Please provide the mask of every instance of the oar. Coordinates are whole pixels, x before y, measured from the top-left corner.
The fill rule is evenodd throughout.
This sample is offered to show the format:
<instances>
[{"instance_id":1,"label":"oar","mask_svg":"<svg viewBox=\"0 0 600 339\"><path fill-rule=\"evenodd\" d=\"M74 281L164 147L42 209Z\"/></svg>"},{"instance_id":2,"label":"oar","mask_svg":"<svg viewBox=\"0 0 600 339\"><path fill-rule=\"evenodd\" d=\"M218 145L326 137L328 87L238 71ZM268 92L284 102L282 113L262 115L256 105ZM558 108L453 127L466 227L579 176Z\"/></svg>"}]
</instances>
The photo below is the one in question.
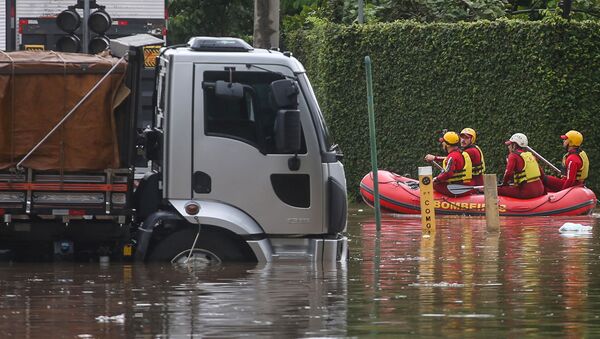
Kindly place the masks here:
<instances>
[{"instance_id":1,"label":"oar","mask_svg":"<svg viewBox=\"0 0 600 339\"><path fill-rule=\"evenodd\" d=\"M562 174L562 171L555 166L543 157L529 146L524 147L524 148L531 152L535 157L542 161L551 168L557 172L561 174Z\"/></svg>"},{"instance_id":2,"label":"oar","mask_svg":"<svg viewBox=\"0 0 600 339\"><path fill-rule=\"evenodd\" d=\"M443 172L444 170L444 169L440 164L435 161L431 161L431 163L433 163L439 170Z\"/></svg>"},{"instance_id":3,"label":"oar","mask_svg":"<svg viewBox=\"0 0 600 339\"><path fill-rule=\"evenodd\" d=\"M483 186L474 186L458 184L448 184L447 187L448 191L452 193L453 194L457 195L461 194L475 190L479 190L483 189Z\"/></svg>"}]
</instances>

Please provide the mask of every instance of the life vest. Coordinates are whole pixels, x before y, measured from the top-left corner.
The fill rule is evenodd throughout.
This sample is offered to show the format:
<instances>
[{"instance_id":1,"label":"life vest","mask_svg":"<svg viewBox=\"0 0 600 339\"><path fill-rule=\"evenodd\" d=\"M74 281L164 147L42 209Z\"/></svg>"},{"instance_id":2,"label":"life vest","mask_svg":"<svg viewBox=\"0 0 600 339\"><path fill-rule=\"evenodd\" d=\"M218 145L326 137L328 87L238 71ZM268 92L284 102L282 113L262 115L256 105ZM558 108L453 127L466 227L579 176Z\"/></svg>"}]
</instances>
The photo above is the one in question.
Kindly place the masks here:
<instances>
[{"instance_id":1,"label":"life vest","mask_svg":"<svg viewBox=\"0 0 600 339\"><path fill-rule=\"evenodd\" d=\"M520 152L519 155L524 161L524 166L521 171L515 172L514 177L514 182L517 184L527 183L539 180L541 176L541 173L537 161L531 152Z\"/></svg>"},{"instance_id":2,"label":"life vest","mask_svg":"<svg viewBox=\"0 0 600 339\"><path fill-rule=\"evenodd\" d=\"M477 149L479 151L480 155L480 161L482 161L478 164L471 164L473 165L472 170L472 174L473 176L477 175L481 175L485 173L485 168L486 170L484 156L482 150L476 145L470 145L465 148L465 149L473 147Z\"/></svg>"},{"instance_id":3,"label":"life vest","mask_svg":"<svg viewBox=\"0 0 600 339\"><path fill-rule=\"evenodd\" d=\"M447 182L451 183L468 181L472 179L473 170L472 163L470 157L464 150L461 154L463 156L464 162L463 168L459 170L455 170L453 176L448 179ZM446 168L448 156L444 160L442 165L444 169Z\"/></svg>"},{"instance_id":4,"label":"life vest","mask_svg":"<svg viewBox=\"0 0 600 339\"><path fill-rule=\"evenodd\" d=\"M589 170L589 159L585 151L581 150L577 150L574 154L578 154L581 159L583 164L581 168L577 171L577 175L576 179L579 181L583 181L587 179ZM570 153L566 153L563 157L562 162L563 169L563 173L566 174L566 159L569 154L570 156Z\"/></svg>"}]
</instances>

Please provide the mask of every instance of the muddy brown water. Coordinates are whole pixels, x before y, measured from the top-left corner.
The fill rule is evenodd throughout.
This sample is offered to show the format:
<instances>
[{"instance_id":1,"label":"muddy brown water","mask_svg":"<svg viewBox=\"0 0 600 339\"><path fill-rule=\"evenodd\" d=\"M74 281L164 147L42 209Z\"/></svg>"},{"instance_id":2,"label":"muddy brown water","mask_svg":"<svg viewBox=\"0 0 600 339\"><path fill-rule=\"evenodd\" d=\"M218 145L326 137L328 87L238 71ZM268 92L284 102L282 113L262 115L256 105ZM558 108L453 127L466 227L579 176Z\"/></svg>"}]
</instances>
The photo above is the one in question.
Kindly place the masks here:
<instances>
[{"instance_id":1,"label":"muddy brown water","mask_svg":"<svg viewBox=\"0 0 600 339\"><path fill-rule=\"evenodd\" d=\"M501 218L501 232L486 232L485 219L478 217L439 217L434 238L422 238L419 218L414 216L384 215L380 234L376 230L370 208L355 205L350 211L348 234L350 241L350 258L347 263L325 267L298 261L279 260L266 265L229 265L208 269L153 264L93 263L85 264L63 263L42 264L0 263L0 338L120 338L261 337L355 337L376 336L425 337L562 337L575 338L600 336L600 226L598 215L582 217ZM566 221L594 227L591 232L561 234L558 230Z\"/></svg>"}]
</instances>

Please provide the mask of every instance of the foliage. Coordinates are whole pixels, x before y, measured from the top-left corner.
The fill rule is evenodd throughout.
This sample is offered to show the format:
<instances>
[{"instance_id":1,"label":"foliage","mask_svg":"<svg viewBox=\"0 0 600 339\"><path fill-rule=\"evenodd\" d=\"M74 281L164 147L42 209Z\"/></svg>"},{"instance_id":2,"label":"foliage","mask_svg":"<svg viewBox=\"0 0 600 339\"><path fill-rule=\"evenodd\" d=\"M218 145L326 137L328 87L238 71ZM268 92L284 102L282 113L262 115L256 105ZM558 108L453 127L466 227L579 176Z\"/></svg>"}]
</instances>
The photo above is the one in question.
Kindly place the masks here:
<instances>
[{"instance_id":1,"label":"foliage","mask_svg":"<svg viewBox=\"0 0 600 339\"><path fill-rule=\"evenodd\" d=\"M368 54L373 61L373 80L380 167L402 174L416 175L417 167L426 165L422 157L427 153L440 153L436 132L444 128L455 130L470 126L479 132L478 140L485 153L489 173L503 173L507 149L503 143L513 132L527 133L531 146L553 163L559 164L564 152L560 135L571 129L580 130L585 136L584 146L592 162L589 186L600 193L600 135L596 131L600 129L600 71L600 23L596 21L570 22L557 18L552 21L527 21L503 20L448 24L444 23L424 24L410 21L344 26L313 19L313 29L290 32L286 38L287 47L305 64L334 138L344 152L350 196L357 196L359 180L370 170L364 58Z\"/></svg>"},{"instance_id":2,"label":"foliage","mask_svg":"<svg viewBox=\"0 0 600 339\"><path fill-rule=\"evenodd\" d=\"M412 19L424 22L440 21L445 22L470 21L485 19L493 20L505 16L505 3L501 0L461 0L455 1L433 0L386 0L380 7L378 14L383 21L391 21L401 19Z\"/></svg>"},{"instance_id":3,"label":"foliage","mask_svg":"<svg viewBox=\"0 0 600 339\"><path fill-rule=\"evenodd\" d=\"M168 7L170 18L168 23L169 31L169 43L183 43L193 36L233 36L251 40L253 29L253 2L246 0L232 0L228 1L212 0L171 0Z\"/></svg>"},{"instance_id":4,"label":"foliage","mask_svg":"<svg viewBox=\"0 0 600 339\"><path fill-rule=\"evenodd\" d=\"M421 22L453 22L487 20L494 20L508 16L512 19L527 20L538 20L547 18L560 17L563 12L562 7L564 2L559 0L419 0L364 0L365 12L365 22L391 22L397 20L413 20ZM326 19L331 22L350 24L357 22L357 0L288 0L281 3L294 3L294 11L286 11L283 20L284 31L306 27L310 22L311 17ZM600 19L600 0L573 0L572 9L569 17L574 20Z\"/></svg>"},{"instance_id":5,"label":"foliage","mask_svg":"<svg viewBox=\"0 0 600 339\"><path fill-rule=\"evenodd\" d=\"M564 7L565 1L555 0L509 0L509 12L514 19L537 20L562 16ZM574 0L572 3L569 18L573 20L596 20L600 18L600 0Z\"/></svg>"}]
</instances>

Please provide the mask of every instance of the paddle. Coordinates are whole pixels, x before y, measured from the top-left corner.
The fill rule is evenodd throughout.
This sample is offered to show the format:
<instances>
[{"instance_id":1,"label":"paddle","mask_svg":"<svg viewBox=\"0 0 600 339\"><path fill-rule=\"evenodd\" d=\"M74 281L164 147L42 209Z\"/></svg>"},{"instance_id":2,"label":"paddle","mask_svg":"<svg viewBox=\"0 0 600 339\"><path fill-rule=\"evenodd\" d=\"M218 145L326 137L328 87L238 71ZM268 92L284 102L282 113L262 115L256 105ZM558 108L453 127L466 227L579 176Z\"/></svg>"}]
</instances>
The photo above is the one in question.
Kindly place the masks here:
<instances>
[{"instance_id":1,"label":"paddle","mask_svg":"<svg viewBox=\"0 0 600 339\"><path fill-rule=\"evenodd\" d=\"M452 193L453 194L457 195L469 192L475 190L479 190L483 189L484 186L474 186L458 184L448 184L447 187L448 191Z\"/></svg>"},{"instance_id":2,"label":"paddle","mask_svg":"<svg viewBox=\"0 0 600 339\"><path fill-rule=\"evenodd\" d=\"M433 163L439 170L443 172L444 170L444 169L440 164L435 161L431 161L431 163Z\"/></svg>"},{"instance_id":3,"label":"paddle","mask_svg":"<svg viewBox=\"0 0 600 339\"><path fill-rule=\"evenodd\" d=\"M534 150L530 147L528 146L524 147L524 148L531 152L535 157L542 161L551 168L557 172L561 174L562 174L562 171L556 167L551 163Z\"/></svg>"}]
</instances>

